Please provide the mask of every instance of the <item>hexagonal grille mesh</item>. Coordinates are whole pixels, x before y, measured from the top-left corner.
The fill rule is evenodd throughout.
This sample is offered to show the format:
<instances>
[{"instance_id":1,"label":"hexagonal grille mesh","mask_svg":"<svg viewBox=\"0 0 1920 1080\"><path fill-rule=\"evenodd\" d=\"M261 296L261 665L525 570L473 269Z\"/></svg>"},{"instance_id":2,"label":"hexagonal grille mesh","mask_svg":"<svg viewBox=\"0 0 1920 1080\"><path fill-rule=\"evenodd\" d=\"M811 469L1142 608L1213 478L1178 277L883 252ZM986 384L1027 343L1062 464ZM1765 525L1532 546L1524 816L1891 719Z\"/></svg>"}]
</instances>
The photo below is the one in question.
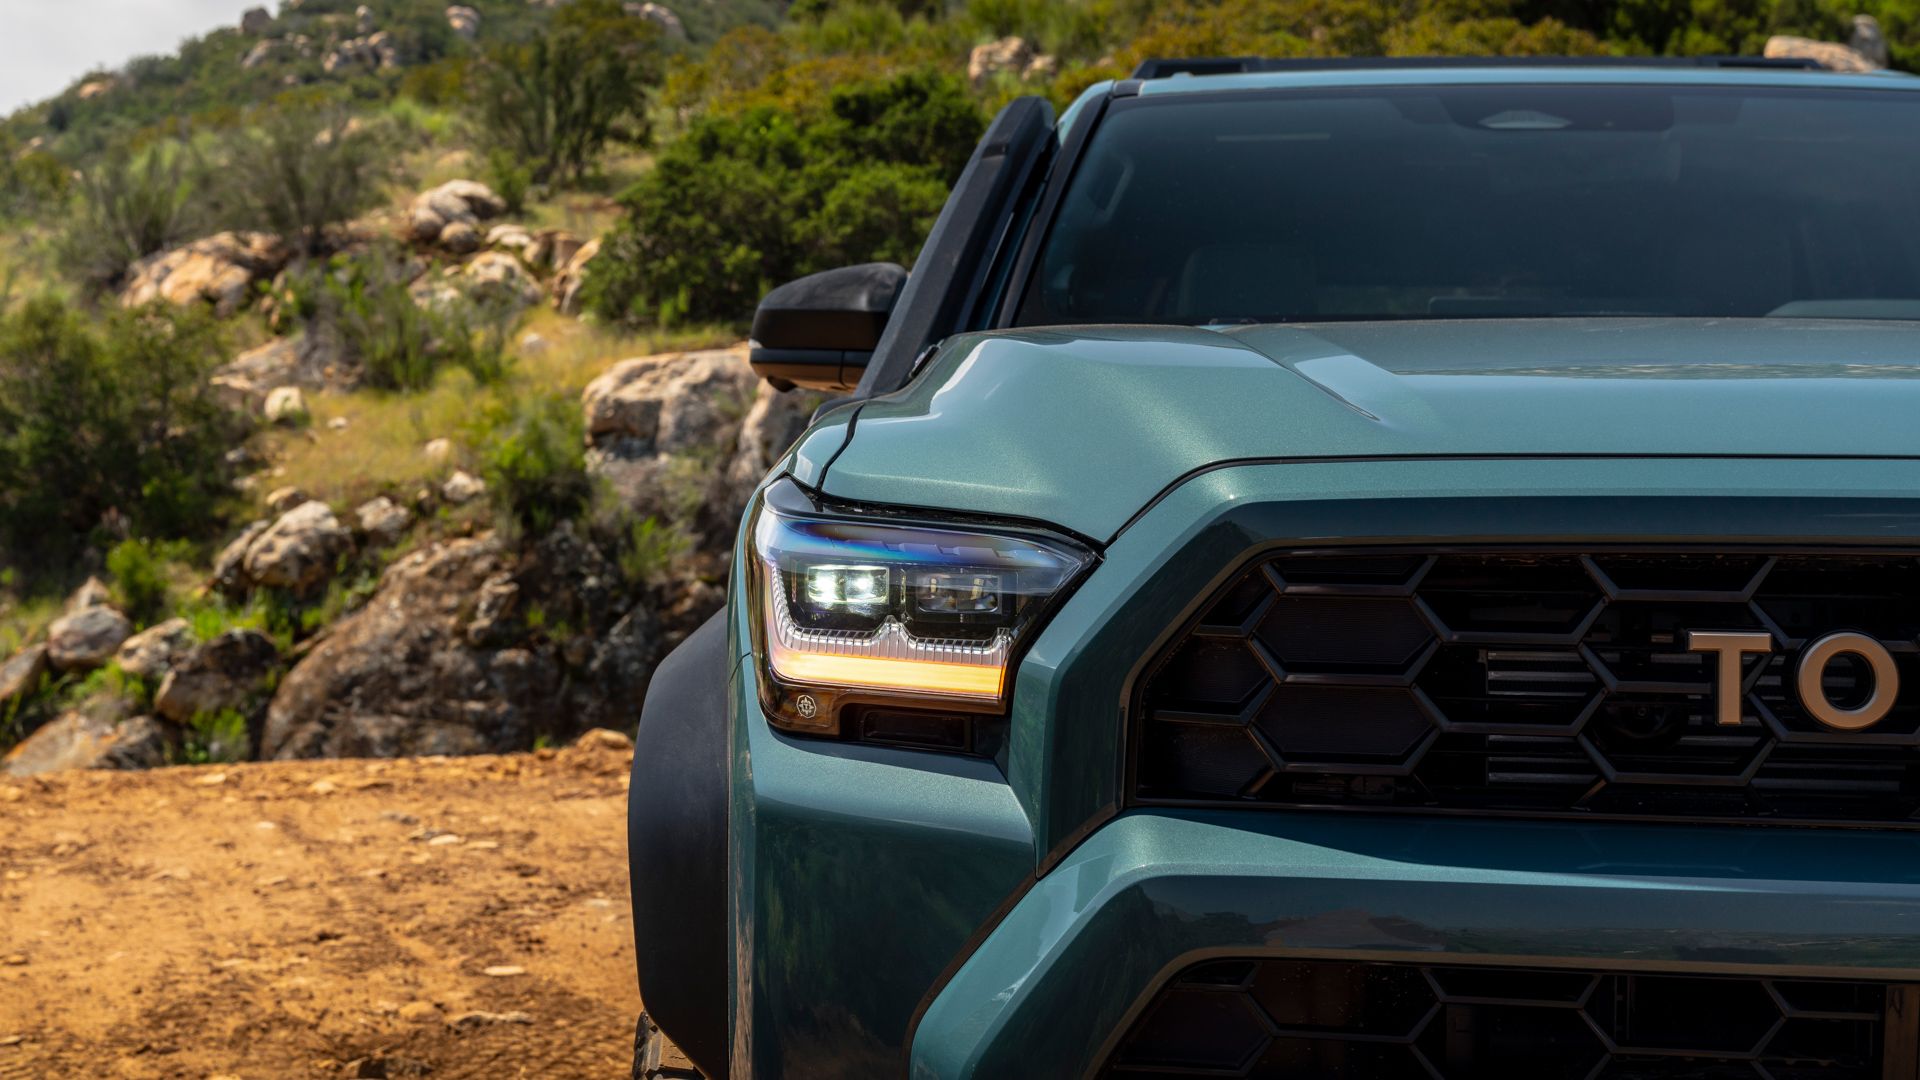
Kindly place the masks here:
<instances>
[{"instance_id":1,"label":"hexagonal grille mesh","mask_svg":"<svg viewBox=\"0 0 1920 1080\"><path fill-rule=\"evenodd\" d=\"M1110 1078L1217 1076L1322 1080L1365 1077L1369 1080L1562 1080L1666 1078L1772 1080L1866 1080L1913 1073L1913 987L1850 981L1800 981L1731 977L1267 959L1210 961L1187 970L1164 987L1125 1035L1106 1066Z\"/></svg>"},{"instance_id":2,"label":"hexagonal grille mesh","mask_svg":"<svg viewBox=\"0 0 1920 1080\"><path fill-rule=\"evenodd\" d=\"M1149 668L1136 703L1135 798L1143 802L1214 802L1818 822L1915 824L1920 815L1920 559L1916 552L1629 550L1582 551L1300 552L1267 557L1235 578ZM1905 689L1891 713L1866 733L1823 728L1802 709L1793 686L1796 655L1813 638L1842 629L1870 634L1893 654ZM1717 724L1714 657L1686 649L1689 630L1762 632L1773 637L1774 653L1746 658L1740 725ZM1842 707L1870 690L1870 673L1841 661L1829 668L1824 691Z\"/></svg>"}]
</instances>

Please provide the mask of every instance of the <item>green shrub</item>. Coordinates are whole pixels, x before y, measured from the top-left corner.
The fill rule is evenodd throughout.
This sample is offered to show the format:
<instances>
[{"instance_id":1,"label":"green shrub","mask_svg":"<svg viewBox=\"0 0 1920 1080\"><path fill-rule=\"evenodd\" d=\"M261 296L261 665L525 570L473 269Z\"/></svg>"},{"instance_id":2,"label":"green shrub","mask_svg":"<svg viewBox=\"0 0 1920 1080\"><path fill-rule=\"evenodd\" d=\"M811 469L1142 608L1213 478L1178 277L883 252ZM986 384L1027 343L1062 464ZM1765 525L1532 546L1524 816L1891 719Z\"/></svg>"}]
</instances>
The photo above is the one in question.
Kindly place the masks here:
<instances>
[{"instance_id":1,"label":"green shrub","mask_svg":"<svg viewBox=\"0 0 1920 1080\"><path fill-rule=\"evenodd\" d=\"M217 505L230 490L224 455L240 435L239 421L218 403L206 375L223 354L217 329L204 313L156 309L98 315L74 310L58 299L42 297L0 317L0 559L65 563L98 531L166 538L197 538L218 528Z\"/></svg>"},{"instance_id":2,"label":"green shrub","mask_svg":"<svg viewBox=\"0 0 1920 1080\"><path fill-rule=\"evenodd\" d=\"M503 44L489 51L477 74L478 92L474 95L475 117L489 154L505 154L525 164L535 183L576 182L585 176L609 141L639 142L645 134L645 91L660 75L659 32L650 21L629 16L617 0L576 0L556 12L547 31L526 41Z\"/></svg>"},{"instance_id":3,"label":"green shrub","mask_svg":"<svg viewBox=\"0 0 1920 1080\"><path fill-rule=\"evenodd\" d=\"M836 265L886 259L910 264L986 123L985 113L954 76L913 70L887 79L862 81L834 88L822 108L796 111L768 105L698 118L621 201L628 214L607 238L607 249L589 280L589 303L602 317L629 322L744 321L768 286Z\"/></svg>"},{"instance_id":4,"label":"green shrub","mask_svg":"<svg viewBox=\"0 0 1920 1080\"><path fill-rule=\"evenodd\" d=\"M153 621L166 609L170 591L169 563L184 560L187 554L186 544L135 538L123 541L108 551L106 565L116 602L136 622L143 624Z\"/></svg>"},{"instance_id":5,"label":"green shrub","mask_svg":"<svg viewBox=\"0 0 1920 1080\"><path fill-rule=\"evenodd\" d=\"M218 189L224 220L233 227L264 230L287 237L309 254L325 247L328 230L367 209L377 198L381 171L377 149L361 123L342 110L311 101L297 100L256 113L253 124L234 133L227 141Z\"/></svg>"},{"instance_id":6,"label":"green shrub","mask_svg":"<svg viewBox=\"0 0 1920 1080\"><path fill-rule=\"evenodd\" d=\"M593 497L594 485L585 467L583 422L577 401L562 395L513 396L483 412L472 439L477 448L489 492L507 527L539 535L581 514Z\"/></svg>"},{"instance_id":7,"label":"green shrub","mask_svg":"<svg viewBox=\"0 0 1920 1080\"><path fill-rule=\"evenodd\" d=\"M251 755L251 736L247 717L236 709L227 709L214 713L197 715L190 719L183 733L181 752L184 763L198 765L246 761Z\"/></svg>"},{"instance_id":8,"label":"green shrub","mask_svg":"<svg viewBox=\"0 0 1920 1080\"><path fill-rule=\"evenodd\" d=\"M63 231L60 245L62 261L70 272L91 286L104 288L116 285L135 261L188 239L204 225L200 206L193 201L194 177L190 154L179 144L164 143L135 152L121 145L108 153L93 167L81 173L77 181L79 197Z\"/></svg>"},{"instance_id":9,"label":"green shrub","mask_svg":"<svg viewBox=\"0 0 1920 1080\"><path fill-rule=\"evenodd\" d=\"M377 250L367 255L309 264L288 275L288 311L313 334L338 339L347 355L361 363L366 383L379 390L416 391L431 385L439 369L449 366L465 369L483 386L500 381L510 368L510 335L520 313L511 301L476 299L450 285L445 294L423 304L414 296L402 268L403 254Z\"/></svg>"},{"instance_id":10,"label":"green shrub","mask_svg":"<svg viewBox=\"0 0 1920 1080\"><path fill-rule=\"evenodd\" d=\"M642 586L658 585L670 579L676 568L692 550L694 540L680 525L664 524L655 517L649 516L630 523L618 553L619 566L626 581L631 585Z\"/></svg>"}]
</instances>

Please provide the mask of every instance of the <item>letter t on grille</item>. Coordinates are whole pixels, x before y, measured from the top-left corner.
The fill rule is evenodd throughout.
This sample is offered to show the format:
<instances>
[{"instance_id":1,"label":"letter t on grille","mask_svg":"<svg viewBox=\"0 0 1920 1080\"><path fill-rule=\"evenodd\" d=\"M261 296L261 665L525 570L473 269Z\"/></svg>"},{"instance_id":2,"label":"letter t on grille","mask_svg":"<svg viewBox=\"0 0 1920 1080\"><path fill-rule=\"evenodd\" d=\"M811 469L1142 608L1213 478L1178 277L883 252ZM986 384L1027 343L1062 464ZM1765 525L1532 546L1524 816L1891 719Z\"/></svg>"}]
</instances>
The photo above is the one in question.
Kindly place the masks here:
<instances>
[{"instance_id":1,"label":"letter t on grille","mask_svg":"<svg viewBox=\"0 0 1920 1080\"><path fill-rule=\"evenodd\" d=\"M1717 725L1739 726L1742 716L1742 658L1748 654L1770 654L1773 648L1772 635L1762 632L1688 631L1688 645L1689 651L1715 653L1717 658L1716 685Z\"/></svg>"}]
</instances>

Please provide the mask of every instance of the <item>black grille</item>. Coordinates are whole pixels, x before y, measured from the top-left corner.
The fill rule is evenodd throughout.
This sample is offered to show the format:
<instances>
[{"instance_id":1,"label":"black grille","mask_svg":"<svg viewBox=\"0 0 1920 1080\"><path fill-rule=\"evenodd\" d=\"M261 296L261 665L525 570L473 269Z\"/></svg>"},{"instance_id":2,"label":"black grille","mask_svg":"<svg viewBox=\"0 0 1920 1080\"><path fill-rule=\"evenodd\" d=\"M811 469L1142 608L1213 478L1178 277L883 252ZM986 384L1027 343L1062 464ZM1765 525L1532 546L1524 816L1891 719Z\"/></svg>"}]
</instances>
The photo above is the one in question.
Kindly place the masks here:
<instances>
[{"instance_id":1,"label":"black grille","mask_svg":"<svg viewBox=\"0 0 1920 1080\"><path fill-rule=\"evenodd\" d=\"M1303 552L1266 557L1236 577L1149 667L1136 700L1135 799L1148 803L1231 803L1907 825L1920 812L1920 552L1647 550L1589 551ZM1905 688L1890 714L1863 733L1829 729L1805 713L1793 688L1797 653L1811 640L1842 629L1872 636L1892 654ZM1687 649L1688 631L1743 631L1770 634L1775 651L1743 659L1745 695L1737 727L1717 723L1714 656ZM1873 689L1869 669L1845 659L1828 667L1825 695L1844 709Z\"/></svg>"},{"instance_id":2,"label":"black grille","mask_svg":"<svg viewBox=\"0 0 1920 1080\"><path fill-rule=\"evenodd\" d=\"M1106 1066L1111 1078L1219 1076L1321 1080L1598 1080L1721 1080L1865 1080L1914 1075L1914 987L1878 983L1301 960L1216 960L1188 969L1161 991L1122 1039Z\"/></svg>"}]
</instances>

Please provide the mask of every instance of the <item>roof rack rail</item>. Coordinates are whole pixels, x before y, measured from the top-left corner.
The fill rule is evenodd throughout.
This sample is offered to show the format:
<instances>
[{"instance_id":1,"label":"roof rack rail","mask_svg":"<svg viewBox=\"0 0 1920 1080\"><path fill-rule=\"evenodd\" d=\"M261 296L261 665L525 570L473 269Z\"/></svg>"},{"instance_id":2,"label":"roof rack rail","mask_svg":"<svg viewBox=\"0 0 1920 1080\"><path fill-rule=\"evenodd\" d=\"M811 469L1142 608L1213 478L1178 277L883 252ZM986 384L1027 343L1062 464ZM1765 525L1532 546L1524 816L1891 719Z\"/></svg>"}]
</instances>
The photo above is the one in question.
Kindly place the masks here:
<instances>
[{"instance_id":1,"label":"roof rack rail","mask_svg":"<svg viewBox=\"0 0 1920 1080\"><path fill-rule=\"evenodd\" d=\"M1269 58L1249 57L1154 58L1143 61L1130 76L1143 81L1173 77L1266 72L1301 72L1331 70L1472 67L1589 67L1757 68L1793 70L1823 70L1820 64L1808 58L1770 58L1745 56L1641 57L1585 56L1551 57L1354 57L1332 58Z\"/></svg>"}]
</instances>

